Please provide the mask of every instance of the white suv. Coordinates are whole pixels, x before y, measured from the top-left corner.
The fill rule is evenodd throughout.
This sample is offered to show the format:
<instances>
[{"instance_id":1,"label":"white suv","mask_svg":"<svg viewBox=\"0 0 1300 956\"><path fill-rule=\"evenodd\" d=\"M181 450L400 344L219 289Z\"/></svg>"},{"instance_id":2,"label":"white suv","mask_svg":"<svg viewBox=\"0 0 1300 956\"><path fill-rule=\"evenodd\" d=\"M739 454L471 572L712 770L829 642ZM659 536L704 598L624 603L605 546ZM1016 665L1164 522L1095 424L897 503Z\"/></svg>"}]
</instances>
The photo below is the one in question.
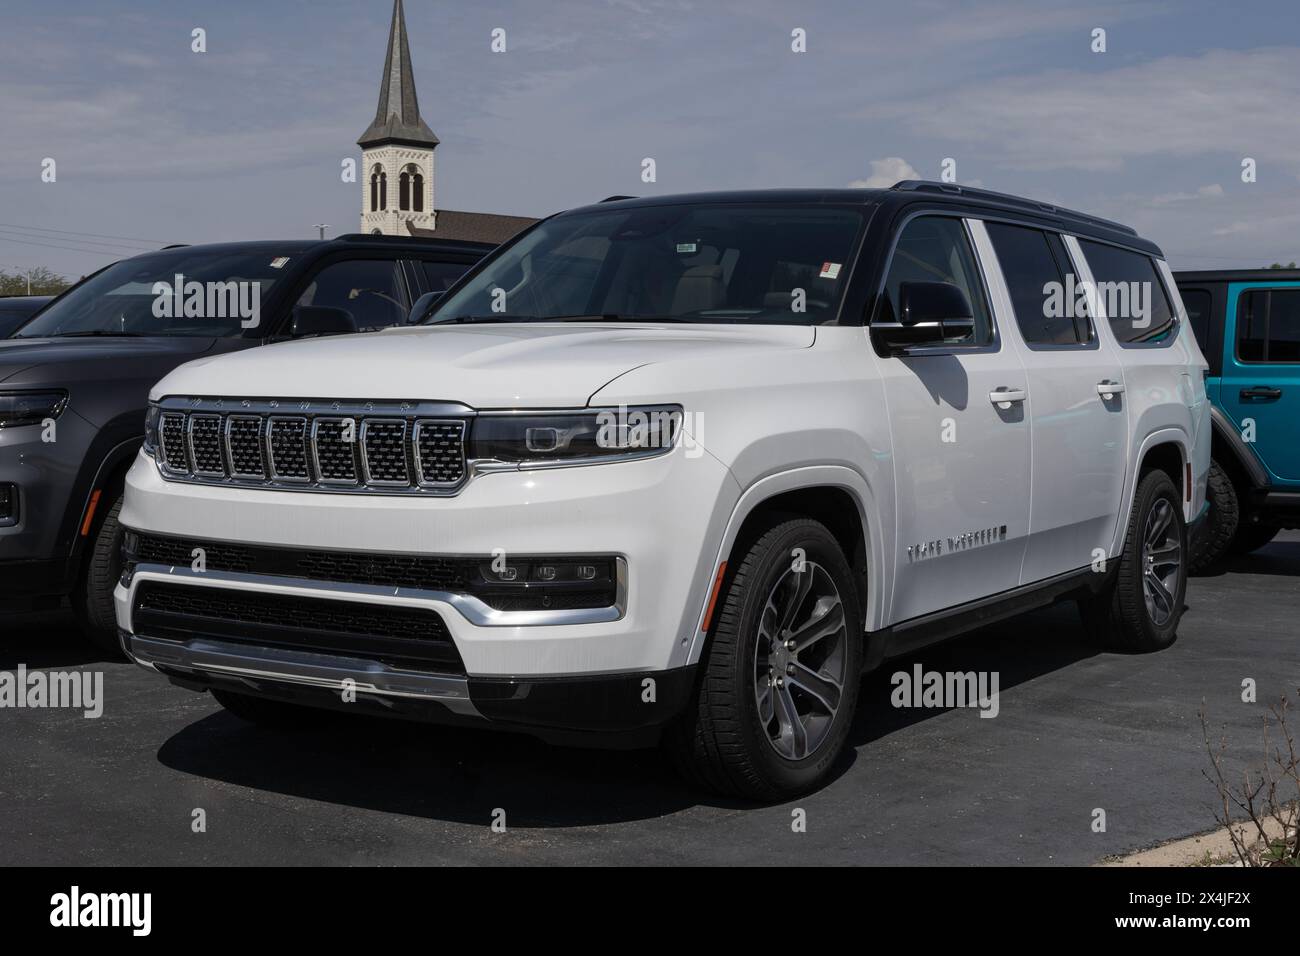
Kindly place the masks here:
<instances>
[{"instance_id":1,"label":"white suv","mask_svg":"<svg viewBox=\"0 0 1300 956\"><path fill-rule=\"evenodd\" d=\"M124 648L137 661L259 723L310 718L312 706L520 729L549 739L626 746L665 741L689 776L711 788L772 800L816 786L844 748L864 670L965 630L1060 599L1076 599L1095 637L1135 651L1171 644L1183 609L1188 527L1203 509L1211 440L1203 361L1161 252L1127 227L1043 204L947 184L905 182L887 190L775 191L614 200L552 216L488 257L412 327L280 345L184 365L153 388L147 442L126 479L126 569L114 595Z\"/></svg>"}]
</instances>

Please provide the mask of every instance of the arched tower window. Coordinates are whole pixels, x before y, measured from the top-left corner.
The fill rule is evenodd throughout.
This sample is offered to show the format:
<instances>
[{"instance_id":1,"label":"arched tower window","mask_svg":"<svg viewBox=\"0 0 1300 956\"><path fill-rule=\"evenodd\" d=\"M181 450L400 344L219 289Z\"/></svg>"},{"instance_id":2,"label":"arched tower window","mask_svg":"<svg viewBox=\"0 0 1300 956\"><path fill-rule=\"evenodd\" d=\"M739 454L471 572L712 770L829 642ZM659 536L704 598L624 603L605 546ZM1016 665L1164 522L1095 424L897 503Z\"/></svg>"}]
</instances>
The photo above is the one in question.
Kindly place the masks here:
<instances>
[{"instance_id":1,"label":"arched tower window","mask_svg":"<svg viewBox=\"0 0 1300 956\"><path fill-rule=\"evenodd\" d=\"M417 171L412 178L412 187L414 192L413 203L413 209L417 212L424 212L424 177Z\"/></svg>"},{"instance_id":2,"label":"arched tower window","mask_svg":"<svg viewBox=\"0 0 1300 956\"><path fill-rule=\"evenodd\" d=\"M401 172L399 178L399 209L403 211L407 211L411 209L411 197L410 193L411 179L409 172L404 169Z\"/></svg>"},{"instance_id":3,"label":"arched tower window","mask_svg":"<svg viewBox=\"0 0 1300 956\"><path fill-rule=\"evenodd\" d=\"M376 211L380 208L379 203L379 179L381 171L379 166L374 166L370 176L370 211Z\"/></svg>"},{"instance_id":4,"label":"arched tower window","mask_svg":"<svg viewBox=\"0 0 1300 956\"><path fill-rule=\"evenodd\" d=\"M379 210L387 210L387 181L386 172L381 171L379 175Z\"/></svg>"}]
</instances>

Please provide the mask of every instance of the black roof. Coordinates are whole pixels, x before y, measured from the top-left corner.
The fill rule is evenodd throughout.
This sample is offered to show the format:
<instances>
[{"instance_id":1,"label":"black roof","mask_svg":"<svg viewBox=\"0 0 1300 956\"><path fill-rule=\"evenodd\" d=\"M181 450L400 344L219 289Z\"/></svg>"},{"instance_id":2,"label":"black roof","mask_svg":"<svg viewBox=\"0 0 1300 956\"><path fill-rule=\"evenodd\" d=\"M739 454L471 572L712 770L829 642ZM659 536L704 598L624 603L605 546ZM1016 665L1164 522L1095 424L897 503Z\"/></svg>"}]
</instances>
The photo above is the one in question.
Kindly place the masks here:
<instances>
[{"instance_id":1,"label":"black roof","mask_svg":"<svg viewBox=\"0 0 1300 956\"><path fill-rule=\"evenodd\" d=\"M990 212L999 212L1063 229L1077 235L1102 239L1162 256L1157 245L1140 237L1132 228L1110 220L1031 199L950 183L904 180L887 189L858 189L854 188L814 189L805 188L707 192L634 198L611 198L570 212L692 203L765 203L871 205L896 209L922 201Z\"/></svg>"},{"instance_id":2,"label":"black roof","mask_svg":"<svg viewBox=\"0 0 1300 956\"><path fill-rule=\"evenodd\" d=\"M1264 269L1259 269L1183 271L1174 271L1174 277L1179 282L1235 282L1258 281L1300 281L1300 269Z\"/></svg>"},{"instance_id":3,"label":"black roof","mask_svg":"<svg viewBox=\"0 0 1300 956\"><path fill-rule=\"evenodd\" d=\"M495 248L495 243L416 237L406 237L357 233L341 235L330 239L254 240L170 246L164 249L141 252L142 257L163 253L174 253L181 256L195 253L232 254L262 251L273 253L300 255L306 252L340 247L377 248L396 246L409 250L483 253Z\"/></svg>"}]
</instances>

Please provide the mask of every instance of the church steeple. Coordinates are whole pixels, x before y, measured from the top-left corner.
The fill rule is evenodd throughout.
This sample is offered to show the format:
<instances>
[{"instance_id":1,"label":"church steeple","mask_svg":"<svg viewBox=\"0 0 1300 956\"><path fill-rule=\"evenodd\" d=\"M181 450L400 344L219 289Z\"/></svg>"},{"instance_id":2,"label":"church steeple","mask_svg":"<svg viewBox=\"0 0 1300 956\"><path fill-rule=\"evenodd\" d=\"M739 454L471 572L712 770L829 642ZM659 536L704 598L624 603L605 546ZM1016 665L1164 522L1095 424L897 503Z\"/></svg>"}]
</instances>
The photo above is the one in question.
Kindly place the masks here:
<instances>
[{"instance_id":1,"label":"church steeple","mask_svg":"<svg viewBox=\"0 0 1300 956\"><path fill-rule=\"evenodd\" d=\"M412 68L402 0L395 0L378 106L374 120L357 141L358 145L365 148L391 142L430 147L436 146L440 141L420 116Z\"/></svg>"},{"instance_id":2,"label":"church steeple","mask_svg":"<svg viewBox=\"0 0 1300 956\"><path fill-rule=\"evenodd\" d=\"M377 112L374 120L357 142L362 148L362 204L361 227L363 232L391 235L410 235L412 229L431 229L437 227L434 205L434 152L439 140L420 117L414 82L402 0L395 0Z\"/></svg>"}]
</instances>

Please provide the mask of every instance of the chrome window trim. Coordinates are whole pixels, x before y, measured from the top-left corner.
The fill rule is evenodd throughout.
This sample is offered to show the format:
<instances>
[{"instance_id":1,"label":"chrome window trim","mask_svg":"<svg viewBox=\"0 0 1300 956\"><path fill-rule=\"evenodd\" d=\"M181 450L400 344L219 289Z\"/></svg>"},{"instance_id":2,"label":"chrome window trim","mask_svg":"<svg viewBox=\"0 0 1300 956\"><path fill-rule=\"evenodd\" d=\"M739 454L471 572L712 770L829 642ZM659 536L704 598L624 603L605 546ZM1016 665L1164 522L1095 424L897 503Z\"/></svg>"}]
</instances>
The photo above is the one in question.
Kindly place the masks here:
<instances>
[{"instance_id":1,"label":"chrome window trim","mask_svg":"<svg viewBox=\"0 0 1300 956\"><path fill-rule=\"evenodd\" d=\"M507 611L493 608L471 594L439 590L325 581L239 572L213 571L197 572L187 565L138 563L123 582L127 588L129 614L133 615L137 588L144 581L156 581L313 598L355 601L385 605L414 607L440 611L439 605L451 607L473 626L482 627L556 626L561 625L608 623L620 620L626 615L629 586L628 564L625 556L615 555L615 604L599 608ZM134 631L133 619L129 626Z\"/></svg>"}]
</instances>

